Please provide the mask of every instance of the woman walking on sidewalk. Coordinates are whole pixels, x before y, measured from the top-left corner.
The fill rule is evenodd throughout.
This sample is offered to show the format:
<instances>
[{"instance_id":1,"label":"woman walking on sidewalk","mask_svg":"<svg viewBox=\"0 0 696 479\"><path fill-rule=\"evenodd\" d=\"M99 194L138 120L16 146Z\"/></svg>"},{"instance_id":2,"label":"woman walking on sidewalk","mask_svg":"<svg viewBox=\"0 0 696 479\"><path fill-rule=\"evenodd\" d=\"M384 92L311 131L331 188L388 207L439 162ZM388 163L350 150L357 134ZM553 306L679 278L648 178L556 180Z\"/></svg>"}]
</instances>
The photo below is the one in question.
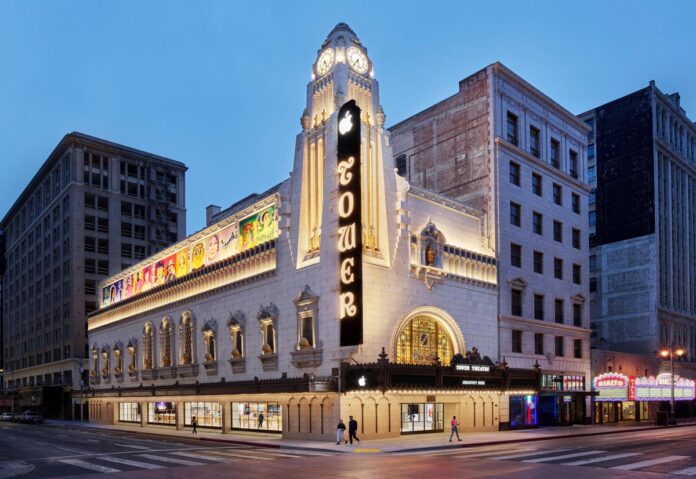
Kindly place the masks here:
<instances>
[{"instance_id":1,"label":"woman walking on sidewalk","mask_svg":"<svg viewBox=\"0 0 696 479\"><path fill-rule=\"evenodd\" d=\"M192 434L197 434L197 418L198 417L194 416L192 418Z\"/></svg>"},{"instance_id":2,"label":"woman walking on sidewalk","mask_svg":"<svg viewBox=\"0 0 696 479\"><path fill-rule=\"evenodd\" d=\"M342 441L347 444L347 439L346 441L344 435L346 427L342 419L339 419L339 422L337 426L336 437L336 444L339 445Z\"/></svg>"},{"instance_id":3,"label":"woman walking on sidewalk","mask_svg":"<svg viewBox=\"0 0 696 479\"><path fill-rule=\"evenodd\" d=\"M459 422L456 418L454 415L451 421L451 434L448 442L452 442L452 438L456 433L457 440L461 442L461 440L458 433L458 428Z\"/></svg>"}]
</instances>

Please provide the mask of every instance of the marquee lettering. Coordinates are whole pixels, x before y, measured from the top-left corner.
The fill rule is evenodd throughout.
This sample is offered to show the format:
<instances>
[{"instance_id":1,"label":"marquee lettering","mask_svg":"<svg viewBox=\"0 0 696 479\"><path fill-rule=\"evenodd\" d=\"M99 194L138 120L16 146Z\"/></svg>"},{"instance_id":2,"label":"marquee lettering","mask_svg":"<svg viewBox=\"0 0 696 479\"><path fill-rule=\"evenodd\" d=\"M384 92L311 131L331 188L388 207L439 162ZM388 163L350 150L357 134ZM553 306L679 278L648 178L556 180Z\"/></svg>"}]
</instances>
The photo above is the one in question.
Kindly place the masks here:
<instances>
[{"instance_id":1,"label":"marquee lettering","mask_svg":"<svg viewBox=\"0 0 696 479\"><path fill-rule=\"evenodd\" d=\"M354 280L354 275L352 272L352 268L354 265L354 258L347 258L342 261L341 267L341 282L344 284L351 284Z\"/></svg>"},{"instance_id":2,"label":"marquee lettering","mask_svg":"<svg viewBox=\"0 0 696 479\"><path fill-rule=\"evenodd\" d=\"M351 224L350 226L339 227L339 243L338 241L339 252L343 253L349 250L355 249L356 245L356 237L355 224Z\"/></svg>"},{"instance_id":3,"label":"marquee lettering","mask_svg":"<svg viewBox=\"0 0 696 479\"><path fill-rule=\"evenodd\" d=\"M349 218L352 214L354 207L354 195L350 192L344 192L339 199L339 214L341 218Z\"/></svg>"},{"instance_id":4,"label":"marquee lettering","mask_svg":"<svg viewBox=\"0 0 696 479\"><path fill-rule=\"evenodd\" d=\"M337 169L339 176L339 183L341 186L345 186L349 184L349 183L353 177L352 173L349 171L355 163L355 157L350 157L347 161L343 161L339 162L338 169Z\"/></svg>"}]
</instances>

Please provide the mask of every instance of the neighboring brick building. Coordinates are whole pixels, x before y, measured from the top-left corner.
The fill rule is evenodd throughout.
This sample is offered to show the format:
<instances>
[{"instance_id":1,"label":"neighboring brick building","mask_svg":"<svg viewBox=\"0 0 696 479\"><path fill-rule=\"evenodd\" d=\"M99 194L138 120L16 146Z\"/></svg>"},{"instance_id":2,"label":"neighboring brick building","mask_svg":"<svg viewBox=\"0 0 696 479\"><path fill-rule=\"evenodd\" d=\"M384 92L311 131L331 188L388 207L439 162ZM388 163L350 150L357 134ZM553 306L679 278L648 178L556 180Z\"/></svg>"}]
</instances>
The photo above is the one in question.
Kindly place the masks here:
<instances>
[{"instance_id":1,"label":"neighboring brick building","mask_svg":"<svg viewBox=\"0 0 696 479\"><path fill-rule=\"evenodd\" d=\"M541 424L585 422L591 413L585 391L590 390L588 285L587 204L588 187L585 176L586 135L589 128L580 120L500 63L495 63L460 81L457 93L390 128L397 171L411 183L459 200L488 214L488 247L495 252L498 260L500 353L511 366L529 368L539 362L543 375L540 414ZM571 403L563 399L573 396Z\"/></svg>"},{"instance_id":2,"label":"neighboring brick building","mask_svg":"<svg viewBox=\"0 0 696 479\"><path fill-rule=\"evenodd\" d=\"M4 231L6 270L2 276L3 364L5 389L14 395L16 409L35 409L50 417L71 417L70 392L80 389L80 365L87 356L86 315L98 308L97 284L104 278L156 252L185 236L185 165L169 159L79 133L74 132L64 136L0 222L0 230Z\"/></svg>"}]
</instances>

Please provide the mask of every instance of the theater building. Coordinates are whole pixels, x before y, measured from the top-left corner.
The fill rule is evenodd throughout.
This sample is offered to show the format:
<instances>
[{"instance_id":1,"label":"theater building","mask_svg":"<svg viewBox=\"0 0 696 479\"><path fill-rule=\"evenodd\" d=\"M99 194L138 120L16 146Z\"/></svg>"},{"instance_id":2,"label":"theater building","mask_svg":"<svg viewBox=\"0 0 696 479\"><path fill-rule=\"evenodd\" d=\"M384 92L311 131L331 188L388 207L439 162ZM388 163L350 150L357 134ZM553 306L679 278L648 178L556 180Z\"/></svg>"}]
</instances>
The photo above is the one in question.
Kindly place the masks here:
<instances>
[{"instance_id":1,"label":"theater building","mask_svg":"<svg viewBox=\"0 0 696 479\"><path fill-rule=\"evenodd\" d=\"M314 62L290 177L262 194L252 195L226 209L208 208L208 225L203 230L101 283L101 308L89 318L90 366L89 412L94 421L183 429L196 417L200 426L227 433L233 430L265 431L291 438L332 439L338 419L355 416L366 439L445 430L451 415L459 417L464 431L485 431L536 425L536 404L541 375L539 368L514 369L499 356L497 264L486 213L414 185L396 174L389 134L379 99L379 88L368 52L348 25L338 24L320 47Z\"/></svg>"}]
</instances>

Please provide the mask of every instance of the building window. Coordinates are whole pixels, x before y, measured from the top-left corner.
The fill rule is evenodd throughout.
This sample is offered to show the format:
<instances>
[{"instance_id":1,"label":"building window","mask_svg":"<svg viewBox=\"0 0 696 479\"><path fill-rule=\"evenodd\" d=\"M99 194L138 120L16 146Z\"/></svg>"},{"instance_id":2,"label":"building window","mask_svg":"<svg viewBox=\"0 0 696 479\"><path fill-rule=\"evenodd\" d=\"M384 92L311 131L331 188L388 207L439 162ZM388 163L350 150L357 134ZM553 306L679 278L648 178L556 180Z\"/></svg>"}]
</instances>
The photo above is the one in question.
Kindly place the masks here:
<instances>
[{"instance_id":1,"label":"building window","mask_svg":"<svg viewBox=\"0 0 696 479\"><path fill-rule=\"evenodd\" d=\"M521 267L522 259L522 249L521 245L511 243L511 251L510 256L511 266Z\"/></svg>"},{"instance_id":2,"label":"building window","mask_svg":"<svg viewBox=\"0 0 696 479\"><path fill-rule=\"evenodd\" d=\"M564 338L561 336L556 336L555 339L555 355L558 357L563 357L564 355Z\"/></svg>"},{"instance_id":3,"label":"building window","mask_svg":"<svg viewBox=\"0 0 696 479\"><path fill-rule=\"evenodd\" d=\"M551 139L550 160L552 166L560 170L560 141L553 139Z\"/></svg>"},{"instance_id":4,"label":"building window","mask_svg":"<svg viewBox=\"0 0 696 479\"><path fill-rule=\"evenodd\" d=\"M582 359L583 355L582 346L582 340L580 339L574 339L574 358L578 359Z\"/></svg>"},{"instance_id":5,"label":"building window","mask_svg":"<svg viewBox=\"0 0 696 479\"><path fill-rule=\"evenodd\" d=\"M591 227L595 227L596 225L596 211L590 211L589 214L589 226Z\"/></svg>"},{"instance_id":6,"label":"building window","mask_svg":"<svg viewBox=\"0 0 696 479\"><path fill-rule=\"evenodd\" d=\"M519 396L510 396L509 407L510 428L519 428L537 425L537 396L532 394L533 395Z\"/></svg>"},{"instance_id":7,"label":"building window","mask_svg":"<svg viewBox=\"0 0 696 479\"><path fill-rule=\"evenodd\" d=\"M554 241L559 242L563 242L562 224L561 222L554 220L553 223L553 233Z\"/></svg>"},{"instance_id":8,"label":"building window","mask_svg":"<svg viewBox=\"0 0 696 479\"><path fill-rule=\"evenodd\" d=\"M595 255L591 255L589 258L589 265L590 271L596 271L597 269L597 256Z\"/></svg>"},{"instance_id":9,"label":"building window","mask_svg":"<svg viewBox=\"0 0 696 479\"><path fill-rule=\"evenodd\" d=\"M140 404L137 402L120 402L119 405L119 422L126 422L141 423L141 415Z\"/></svg>"},{"instance_id":10,"label":"building window","mask_svg":"<svg viewBox=\"0 0 696 479\"><path fill-rule=\"evenodd\" d=\"M572 200L572 211L575 213L580 214L580 198L578 194L574 193L573 192L571 196Z\"/></svg>"},{"instance_id":11,"label":"building window","mask_svg":"<svg viewBox=\"0 0 696 479\"><path fill-rule=\"evenodd\" d=\"M534 272L536 273L543 274L543 257L544 257L543 253L538 251L534 251L533 260L533 264Z\"/></svg>"},{"instance_id":12,"label":"building window","mask_svg":"<svg viewBox=\"0 0 696 479\"><path fill-rule=\"evenodd\" d=\"M519 164L514 162L510 162L509 166L510 170L510 183L511 183L517 186L520 186L520 177L521 175L520 170L520 166Z\"/></svg>"},{"instance_id":13,"label":"building window","mask_svg":"<svg viewBox=\"0 0 696 479\"><path fill-rule=\"evenodd\" d=\"M300 350L313 349L317 347L316 340L317 333L315 319L318 313L318 304L319 296L312 292L310 286L306 284L304 289L296 295L294 302L297 309L297 340L296 349Z\"/></svg>"},{"instance_id":14,"label":"building window","mask_svg":"<svg viewBox=\"0 0 696 479\"><path fill-rule=\"evenodd\" d=\"M582 305L580 304L573 304L573 322L574 326L578 327L582 327Z\"/></svg>"},{"instance_id":15,"label":"building window","mask_svg":"<svg viewBox=\"0 0 696 479\"><path fill-rule=\"evenodd\" d=\"M530 151L532 155L538 158L540 155L540 133L539 129L533 126L530 126Z\"/></svg>"},{"instance_id":16,"label":"building window","mask_svg":"<svg viewBox=\"0 0 696 479\"><path fill-rule=\"evenodd\" d=\"M542 176L538 174L534 173L532 175L532 190L534 194L539 196L543 196L542 185Z\"/></svg>"},{"instance_id":17,"label":"building window","mask_svg":"<svg viewBox=\"0 0 696 479\"><path fill-rule=\"evenodd\" d=\"M534 338L535 350L535 354L538 355L543 355L544 353L544 335L541 333L535 333Z\"/></svg>"},{"instance_id":18,"label":"building window","mask_svg":"<svg viewBox=\"0 0 696 479\"><path fill-rule=\"evenodd\" d=\"M172 348L173 330L169 319L165 318L162 322L160 328L161 350L160 363L161 367L172 367Z\"/></svg>"},{"instance_id":19,"label":"building window","mask_svg":"<svg viewBox=\"0 0 696 479\"><path fill-rule=\"evenodd\" d=\"M153 424L176 425L176 404L171 402L157 402L153 403L151 401L148 405L148 423Z\"/></svg>"},{"instance_id":20,"label":"building window","mask_svg":"<svg viewBox=\"0 0 696 479\"><path fill-rule=\"evenodd\" d=\"M229 329L232 348L231 353L232 361L241 360L245 355L245 351L243 330L243 326L245 321L243 313L239 311L231 316L227 323Z\"/></svg>"},{"instance_id":21,"label":"building window","mask_svg":"<svg viewBox=\"0 0 696 479\"><path fill-rule=\"evenodd\" d=\"M534 294L534 319L540 320L544 321L544 296Z\"/></svg>"},{"instance_id":22,"label":"building window","mask_svg":"<svg viewBox=\"0 0 696 479\"><path fill-rule=\"evenodd\" d=\"M543 235L543 215L537 212L533 212L533 232L540 235Z\"/></svg>"},{"instance_id":23,"label":"building window","mask_svg":"<svg viewBox=\"0 0 696 479\"><path fill-rule=\"evenodd\" d=\"M184 402L184 426L192 426L192 418L195 417L197 422L197 426L211 428L222 428L222 410L220 402Z\"/></svg>"},{"instance_id":24,"label":"building window","mask_svg":"<svg viewBox=\"0 0 696 479\"><path fill-rule=\"evenodd\" d=\"M592 182L596 181L596 166L593 165L588 167L588 179L587 177L588 182Z\"/></svg>"},{"instance_id":25,"label":"building window","mask_svg":"<svg viewBox=\"0 0 696 479\"><path fill-rule=\"evenodd\" d=\"M555 303L555 322L560 324L564 323L564 301L561 299L556 299L554 305Z\"/></svg>"},{"instance_id":26,"label":"building window","mask_svg":"<svg viewBox=\"0 0 696 479\"><path fill-rule=\"evenodd\" d=\"M154 365L154 350L154 329L152 323L147 323L145 326L143 336L143 369L148 370L153 369Z\"/></svg>"},{"instance_id":27,"label":"building window","mask_svg":"<svg viewBox=\"0 0 696 479\"><path fill-rule=\"evenodd\" d=\"M597 290L597 278L590 278L589 287L590 292L596 292Z\"/></svg>"},{"instance_id":28,"label":"building window","mask_svg":"<svg viewBox=\"0 0 696 479\"><path fill-rule=\"evenodd\" d=\"M186 312L182 315L179 327L181 340L181 364L193 364L193 349L194 339L193 335L194 327L192 318L190 312Z\"/></svg>"},{"instance_id":29,"label":"building window","mask_svg":"<svg viewBox=\"0 0 696 479\"><path fill-rule=\"evenodd\" d=\"M277 307L272 303L265 307L262 306L261 309L257 314L261 335L262 355L273 355L277 353L277 347L276 326L279 313Z\"/></svg>"},{"instance_id":30,"label":"building window","mask_svg":"<svg viewBox=\"0 0 696 479\"><path fill-rule=\"evenodd\" d=\"M561 185L554 183L553 186L553 200L556 205L562 205L562 189Z\"/></svg>"},{"instance_id":31,"label":"building window","mask_svg":"<svg viewBox=\"0 0 696 479\"><path fill-rule=\"evenodd\" d=\"M510 201L510 221L511 225L521 227L521 205Z\"/></svg>"},{"instance_id":32,"label":"building window","mask_svg":"<svg viewBox=\"0 0 696 479\"><path fill-rule=\"evenodd\" d=\"M579 229L573 228L572 231L572 244L575 249L581 249L581 233Z\"/></svg>"},{"instance_id":33,"label":"building window","mask_svg":"<svg viewBox=\"0 0 696 479\"><path fill-rule=\"evenodd\" d=\"M269 402L235 402L231 404L232 421L231 428L237 430L256 430L280 432L282 429L282 409L279 403Z\"/></svg>"},{"instance_id":34,"label":"building window","mask_svg":"<svg viewBox=\"0 0 696 479\"><path fill-rule=\"evenodd\" d=\"M402 177L406 178L407 176L407 159L406 155L399 155L395 160L395 165L397 170L397 174Z\"/></svg>"},{"instance_id":35,"label":"building window","mask_svg":"<svg viewBox=\"0 0 696 479\"><path fill-rule=\"evenodd\" d=\"M517 146L518 144L518 117L511 112L507 112L507 141Z\"/></svg>"},{"instance_id":36,"label":"building window","mask_svg":"<svg viewBox=\"0 0 696 479\"><path fill-rule=\"evenodd\" d=\"M522 291L517 289L511 289L511 314L519 317L523 316L522 299Z\"/></svg>"},{"instance_id":37,"label":"building window","mask_svg":"<svg viewBox=\"0 0 696 479\"><path fill-rule=\"evenodd\" d=\"M578 177L578 153L575 151L571 149L569 152L569 173L573 178L577 179Z\"/></svg>"},{"instance_id":38,"label":"building window","mask_svg":"<svg viewBox=\"0 0 696 479\"><path fill-rule=\"evenodd\" d=\"M563 260L560 258L554 258L554 277L557 279L563 279Z\"/></svg>"},{"instance_id":39,"label":"building window","mask_svg":"<svg viewBox=\"0 0 696 479\"><path fill-rule=\"evenodd\" d=\"M573 282L578 285L581 284L581 265L577 264L573 264L572 270L573 272Z\"/></svg>"},{"instance_id":40,"label":"building window","mask_svg":"<svg viewBox=\"0 0 696 479\"><path fill-rule=\"evenodd\" d=\"M448 366L454 353L453 342L447 331L436 319L429 316L417 316L408 322L399 333L397 343L397 363L406 364L415 364L432 365L438 357L441 364Z\"/></svg>"},{"instance_id":41,"label":"building window","mask_svg":"<svg viewBox=\"0 0 696 479\"><path fill-rule=\"evenodd\" d=\"M202 330L203 341L205 353L204 354L204 360L209 363L216 361L216 333L215 335L217 329L215 320L207 321Z\"/></svg>"},{"instance_id":42,"label":"building window","mask_svg":"<svg viewBox=\"0 0 696 479\"><path fill-rule=\"evenodd\" d=\"M512 330L511 343L511 351L514 353L522 353L522 331L518 330Z\"/></svg>"}]
</instances>

